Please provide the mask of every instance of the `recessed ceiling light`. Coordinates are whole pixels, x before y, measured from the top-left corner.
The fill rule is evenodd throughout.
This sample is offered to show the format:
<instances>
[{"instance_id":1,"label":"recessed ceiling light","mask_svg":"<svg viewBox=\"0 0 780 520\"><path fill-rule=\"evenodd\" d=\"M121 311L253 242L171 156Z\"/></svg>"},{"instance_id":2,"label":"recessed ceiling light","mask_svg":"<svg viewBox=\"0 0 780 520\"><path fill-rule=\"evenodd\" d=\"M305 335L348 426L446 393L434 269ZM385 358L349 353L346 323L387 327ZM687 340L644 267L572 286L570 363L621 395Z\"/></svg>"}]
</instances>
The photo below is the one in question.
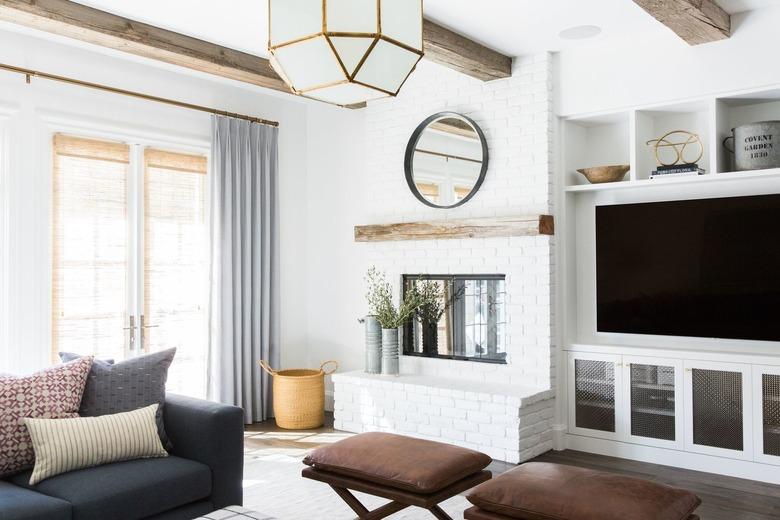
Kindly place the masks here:
<instances>
[{"instance_id":1,"label":"recessed ceiling light","mask_svg":"<svg viewBox=\"0 0 780 520\"><path fill-rule=\"evenodd\" d=\"M559 33L559 37L562 39L571 40L575 40L591 38L596 36L602 32L601 28L594 25L583 25L569 28L564 30Z\"/></svg>"}]
</instances>

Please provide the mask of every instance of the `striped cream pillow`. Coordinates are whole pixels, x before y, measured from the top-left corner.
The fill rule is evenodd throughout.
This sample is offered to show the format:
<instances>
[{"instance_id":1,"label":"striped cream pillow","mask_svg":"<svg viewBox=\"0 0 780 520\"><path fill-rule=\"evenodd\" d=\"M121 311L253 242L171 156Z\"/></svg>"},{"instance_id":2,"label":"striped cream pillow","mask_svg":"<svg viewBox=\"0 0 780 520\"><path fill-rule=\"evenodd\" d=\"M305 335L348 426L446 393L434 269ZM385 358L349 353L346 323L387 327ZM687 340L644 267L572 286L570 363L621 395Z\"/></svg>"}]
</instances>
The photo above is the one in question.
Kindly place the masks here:
<instances>
[{"instance_id":1,"label":"striped cream pillow","mask_svg":"<svg viewBox=\"0 0 780 520\"><path fill-rule=\"evenodd\" d=\"M27 418L23 419L31 437L35 454L35 463L29 484L34 485L47 478L70 471L109 463L143 458L164 457L168 455L161 443L156 424L155 417L159 403L132 411L97 417L89 417L62 419L47 419Z\"/></svg>"}]
</instances>

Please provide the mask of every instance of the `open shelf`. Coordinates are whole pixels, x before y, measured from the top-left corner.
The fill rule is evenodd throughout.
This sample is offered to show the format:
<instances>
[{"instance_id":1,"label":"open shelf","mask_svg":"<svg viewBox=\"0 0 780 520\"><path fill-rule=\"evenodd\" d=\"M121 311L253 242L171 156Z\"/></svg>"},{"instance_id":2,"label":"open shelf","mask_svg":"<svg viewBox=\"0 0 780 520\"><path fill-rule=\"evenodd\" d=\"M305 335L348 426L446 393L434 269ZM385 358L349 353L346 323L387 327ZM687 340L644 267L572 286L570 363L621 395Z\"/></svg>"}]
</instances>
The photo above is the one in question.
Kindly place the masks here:
<instances>
[{"instance_id":1,"label":"open shelf","mask_svg":"<svg viewBox=\"0 0 780 520\"><path fill-rule=\"evenodd\" d=\"M723 140L732 135L732 129L738 126L761 121L780 120L780 89L758 92L717 98L716 103L717 127L717 139L719 145L717 149L717 159L719 171L728 171L734 169L733 155L722 146Z\"/></svg>"},{"instance_id":2,"label":"open shelf","mask_svg":"<svg viewBox=\"0 0 780 520\"><path fill-rule=\"evenodd\" d=\"M620 112L612 114L570 119L563 122L564 160L566 165L565 178L566 185L589 185L587 180L576 169L602 165L611 165L630 164L631 149L630 138L632 133L630 122L630 112ZM625 178L626 183L630 178L630 171Z\"/></svg>"},{"instance_id":3,"label":"open shelf","mask_svg":"<svg viewBox=\"0 0 780 520\"><path fill-rule=\"evenodd\" d=\"M710 169L709 151L711 147L710 130L710 115L708 103L701 101L635 111L635 151L634 180L648 179L658 165L656 160L654 146L647 141L660 138L669 132L681 130L696 134L702 142L702 146L690 145L686 148L683 154L684 162L695 162L709 173ZM674 163L678 153L671 147L659 148L659 157L665 163L669 164ZM680 135L669 137L675 142L680 140ZM703 150L702 158L697 159L697 154Z\"/></svg>"},{"instance_id":4,"label":"open shelf","mask_svg":"<svg viewBox=\"0 0 780 520\"><path fill-rule=\"evenodd\" d=\"M562 118L562 174L563 190L567 192L583 192L665 185L688 184L745 178L780 176L780 167L775 169L735 172L733 156L723 145L724 140L732 134L732 129L743 124L780 119L780 86L748 92L712 96L684 101L621 110L610 113ZM701 140L704 150L697 164L706 171L706 175L649 179L657 164L653 146L646 143L676 129L696 134ZM632 168L623 181L614 183L591 185L576 170L580 168L628 163ZM685 154L684 160L696 159L698 149L690 146Z\"/></svg>"},{"instance_id":5,"label":"open shelf","mask_svg":"<svg viewBox=\"0 0 780 520\"><path fill-rule=\"evenodd\" d=\"M674 177L650 179L644 179L633 181L627 181L614 183L592 184L568 186L564 189L568 193L572 193L592 191L604 191L620 189L643 188L654 186L667 186L709 183L712 182L739 181L752 178L775 178L780 179L780 168L774 169L719 173L688 177Z\"/></svg>"}]
</instances>

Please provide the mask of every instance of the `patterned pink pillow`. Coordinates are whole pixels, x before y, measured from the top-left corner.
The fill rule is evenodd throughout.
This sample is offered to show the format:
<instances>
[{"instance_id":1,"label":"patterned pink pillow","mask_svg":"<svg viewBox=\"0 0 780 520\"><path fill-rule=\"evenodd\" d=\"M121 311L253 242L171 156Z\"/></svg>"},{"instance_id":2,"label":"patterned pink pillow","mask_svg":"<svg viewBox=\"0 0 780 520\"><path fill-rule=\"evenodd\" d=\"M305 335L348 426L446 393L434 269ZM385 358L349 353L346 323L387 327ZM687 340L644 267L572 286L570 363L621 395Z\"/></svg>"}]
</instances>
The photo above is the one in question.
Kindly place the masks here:
<instances>
[{"instance_id":1,"label":"patterned pink pillow","mask_svg":"<svg viewBox=\"0 0 780 520\"><path fill-rule=\"evenodd\" d=\"M8 476L34 464L34 452L29 434L21 419L28 417L35 418L66 418L77 417L83 392L92 363L92 357L85 357L26 376L0 376L0 477Z\"/></svg>"}]
</instances>

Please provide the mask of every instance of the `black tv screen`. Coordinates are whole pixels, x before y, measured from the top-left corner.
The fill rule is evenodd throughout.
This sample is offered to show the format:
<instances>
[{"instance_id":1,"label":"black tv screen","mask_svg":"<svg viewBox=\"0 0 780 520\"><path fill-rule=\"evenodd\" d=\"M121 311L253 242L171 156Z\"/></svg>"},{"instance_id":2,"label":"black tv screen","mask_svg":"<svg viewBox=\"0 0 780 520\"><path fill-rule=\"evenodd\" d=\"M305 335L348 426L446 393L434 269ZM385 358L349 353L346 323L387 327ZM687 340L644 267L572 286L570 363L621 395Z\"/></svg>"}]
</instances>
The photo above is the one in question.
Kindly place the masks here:
<instances>
[{"instance_id":1,"label":"black tv screen","mask_svg":"<svg viewBox=\"0 0 780 520\"><path fill-rule=\"evenodd\" d=\"M605 206L596 207L597 303L597 331L602 332L751 340L780 341L780 195L756 196Z\"/></svg>"}]
</instances>

